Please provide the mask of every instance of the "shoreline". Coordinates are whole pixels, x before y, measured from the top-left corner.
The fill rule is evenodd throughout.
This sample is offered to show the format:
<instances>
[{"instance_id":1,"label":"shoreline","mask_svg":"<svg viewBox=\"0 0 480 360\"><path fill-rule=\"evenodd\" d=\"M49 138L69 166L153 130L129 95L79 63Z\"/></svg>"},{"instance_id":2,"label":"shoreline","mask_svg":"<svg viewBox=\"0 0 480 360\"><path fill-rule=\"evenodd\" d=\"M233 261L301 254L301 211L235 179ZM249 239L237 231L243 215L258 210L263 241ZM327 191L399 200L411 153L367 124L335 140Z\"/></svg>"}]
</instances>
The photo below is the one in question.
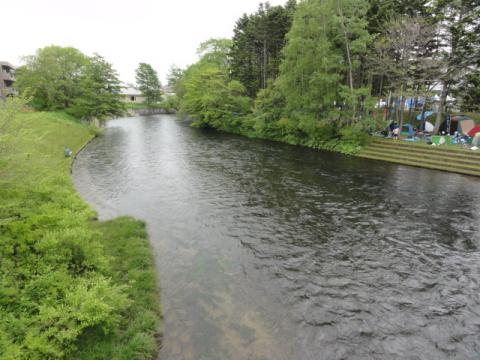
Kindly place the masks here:
<instances>
[{"instance_id":1,"label":"shoreline","mask_svg":"<svg viewBox=\"0 0 480 360\"><path fill-rule=\"evenodd\" d=\"M160 299L156 298L160 296L160 274L156 271L155 261L149 235L146 228L146 223L142 220L134 218L130 216L124 216L116 217L112 219L103 221L98 220L98 213L95 209L96 218L92 220L92 226L104 234L104 238L114 235L122 226L127 226L132 225L136 227L136 231L142 233L138 238L143 240L143 246L147 242L150 263L147 267L152 271L153 270L156 288L155 294L150 294L158 305L158 313L153 315L157 321L156 330L152 335L156 347L151 355L152 359L158 358L159 353L162 346L163 333L161 327L161 320L162 316ZM122 237L121 233L112 237L111 247L117 245L117 251L123 252L123 257L116 256L120 263L126 262L124 260L129 260L135 264L145 259L131 256L132 252L135 252L130 241L124 246L118 246L118 239ZM74 164L78 157L92 142L104 134L92 133L91 138L84 143L72 157L70 163L70 177L72 181L72 185L76 193L87 206L91 208L91 206L87 201L83 199L73 183L73 170ZM141 252L142 244L137 243L137 246ZM146 344L145 348L152 350L150 345ZM145 355L139 355L142 360ZM130 271L133 269L125 269L125 271ZM133 356L132 360L137 359ZM139 274L141 276L146 274Z\"/></svg>"},{"instance_id":2,"label":"shoreline","mask_svg":"<svg viewBox=\"0 0 480 360\"><path fill-rule=\"evenodd\" d=\"M2 155L0 164L4 174L1 180L0 195L3 201L1 230L5 245L22 251L5 252L0 270L4 275L3 283L15 296L5 297L0 307L0 316L6 320L0 328L5 336L0 351L0 358L39 358L50 357L88 360L125 357L134 360L143 360L157 357L161 346L161 317L159 275L154 264L153 252L144 222L130 217L121 217L108 221L97 221L97 213L81 197L73 184L72 171L76 158L98 134L96 130L63 112L27 112L18 114L12 130L20 129L22 136L13 131L7 139L6 145L13 150ZM63 146L71 147L75 155L69 158L64 157ZM27 290L32 287L41 289L41 297ZM37 346L31 346L31 336L34 332ZM19 324L15 329L9 325L13 319ZM27 307L30 311L18 311Z\"/></svg>"}]
</instances>

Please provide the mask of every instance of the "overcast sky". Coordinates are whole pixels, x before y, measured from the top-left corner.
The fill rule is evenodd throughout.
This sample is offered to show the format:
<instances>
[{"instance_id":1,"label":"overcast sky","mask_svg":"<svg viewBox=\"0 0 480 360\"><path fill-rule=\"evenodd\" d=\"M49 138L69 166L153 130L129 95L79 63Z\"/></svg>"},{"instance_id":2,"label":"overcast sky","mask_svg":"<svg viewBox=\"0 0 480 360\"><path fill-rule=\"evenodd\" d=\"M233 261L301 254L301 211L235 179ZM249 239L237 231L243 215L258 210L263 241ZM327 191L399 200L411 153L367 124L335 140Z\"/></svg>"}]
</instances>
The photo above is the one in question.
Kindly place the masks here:
<instances>
[{"instance_id":1,"label":"overcast sky","mask_svg":"<svg viewBox=\"0 0 480 360\"><path fill-rule=\"evenodd\" d=\"M134 81L134 72L139 62L150 63L158 72L163 82L170 65L174 64L183 67L196 61L196 48L202 42L213 37L231 37L235 21L244 13L255 12L260 0L77 0L15 0L3 4L1 26L3 30L0 52L0 61L7 61L20 66L22 56L33 54L36 49L50 45L72 46L89 55L97 52L113 64L119 73L122 81L129 82ZM271 5L283 4L287 0L270 0Z\"/></svg>"}]
</instances>

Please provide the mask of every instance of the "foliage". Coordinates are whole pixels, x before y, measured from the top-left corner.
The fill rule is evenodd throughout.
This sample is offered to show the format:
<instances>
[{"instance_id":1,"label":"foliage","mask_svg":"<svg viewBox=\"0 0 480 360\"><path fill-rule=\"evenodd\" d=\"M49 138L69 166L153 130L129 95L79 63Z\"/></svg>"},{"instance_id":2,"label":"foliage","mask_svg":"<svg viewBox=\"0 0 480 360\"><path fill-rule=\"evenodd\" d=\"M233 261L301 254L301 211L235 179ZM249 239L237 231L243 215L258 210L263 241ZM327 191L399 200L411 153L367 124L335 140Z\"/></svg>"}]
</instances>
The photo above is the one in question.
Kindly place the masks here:
<instances>
[{"instance_id":1,"label":"foliage","mask_svg":"<svg viewBox=\"0 0 480 360\"><path fill-rule=\"evenodd\" d=\"M184 85L186 94L182 99L181 111L191 117L194 121L195 126L204 127L211 127L225 130L230 128L235 119L245 114L249 111L250 99L242 95L245 91L243 85L236 81L229 82L228 78L218 67L208 64L200 64L189 69L184 81Z\"/></svg>"},{"instance_id":2,"label":"foliage","mask_svg":"<svg viewBox=\"0 0 480 360\"><path fill-rule=\"evenodd\" d=\"M468 74L458 85L454 90L454 95L461 99L460 106L463 111L475 111L480 112L480 69Z\"/></svg>"},{"instance_id":3,"label":"foliage","mask_svg":"<svg viewBox=\"0 0 480 360\"><path fill-rule=\"evenodd\" d=\"M179 101L177 96L176 95L172 95L170 96L165 96L159 106L161 107L159 108L165 109L167 112L172 110L177 111L179 108Z\"/></svg>"},{"instance_id":4,"label":"foliage","mask_svg":"<svg viewBox=\"0 0 480 360\"><path fill-rule=\"evenodd\" d=\"M365 140L365 133L384 128L391 113L390 108L394 103L397 121L403 122L406 97L431 98L439 81L443 86L438 107L443 110L448 93L454 90L464 111L479 108L476 89L480 46L480 6L477 0L409 0L393 1L365 0L305 0L298 3L290 0L285 7L261 4L256 13L242 16L235 25L233 40L229 51L228 40L221 43L214 40L203 45L200 60L186 70L177 84L181 111L192 118L196 126L208 126L237 133L295 144L350 153L358 150ZM376 101L373 94L382 96L389 92L389 106L383 117L374 115ZM244 85L244 91L230 91L239 84L229 83L229 79L237 80ZM414 111L410 110L407 116L412 117ZM442 111L437 112L440 121ZM246 94L253 100L247 101Z\"/></svg>"},{"instance_id":5,"label":"foliage","mask_svg":"<svg viewBox=\"0 0 480 360\"><path fill-rule=\"evenodd\" d=\"M95 213L83 203L75 192L69 177L70 159L64 157L62 148L66 145L77 151L92 135L88 129L64 113L23 113L15 117L11 128L17 128L21 123L22 135L6 141L14 143L14 151L0 156L0 253L0 359L65 359L88 358L102 359L123 358L117 354L130 354L129 359L146 359L155 351L154 338L158 326L157 293L152 261L143 224L129 219L116 220L106 224L94 222ZM136 349L132 342L138 337L145 339L145 348ZM86 339L96 339L90 343ZM90 356L82 356L88 351Z\"/></svg>"},{"instance_id":6,"label":"foliage","mask_svg":"<svg viewBox=\"0 0 480 360\"><path fill-rule=\"evenodd\" d=\"M439 43L437 57L441 64L441 71L438 77L442 86L435 127L435 132L439 131L443 118L443 113L445 109L447 97L454 87L460 83L468 75L478 69L480 54L480 3L476 0L436 0L435 5L434 13L438 26L437 35L439 39Z\"/></svg>"},{"instance_id":7,"label":"foliage","mask_svg":"<svg viewBox=\"0 0 480 360\"><path fill-rule=\"evenodd\" d=\"M178 91L177 88L178 84L183 76L184 70L174 65L172 65L169 70L168 74L167 75L168 86L173 90L176 92Z\"/></svg>"},{"instance_id":8,"label":"foliage","mask_svg":"<svg viewBox=\"0 0 480 360\"><path fill-rule=\"evenodd\" d=\"M31 88L33 95L32 105L39 110L56 110L69 108L72 105L73 101L79 94L78 82L84 69L88 62L88 58L77 49L71 47L50 46L37 50L36 55L26 56L24 59L27 64L17 69L16 74L17 80L16 85L21 92Z\"/></svg>"},{"instance_id":9,"label":"foliage","mask_svg":"<svg viewBox=\"0 0 480 360\"><path fill-rule=\"evenodd\" d=\"M9 96L4 99L0 99L0 156L6 150L9 140L13 137L18 136L18 127L14 129L15 120L19 112L24 109L27 104L32 100L28 95L28 91L24 95L15 97Z\"/></svg>"},{"instance_id":10,"label":"foliage","mask_svg":"<svg viewBox=\"0 0 480 360\"><path fill-rule=\"evenodd\" d=\"M246 88L249 96L254 97L259 90L266 88L268 81L273 80L278 76L282 50L286 42L286 35L290 28L294 10L296 6L296 2L292 0L284 6L272 6L268 3L261 3L256 13L249 15L243 15L237 22L235 26L232 47L230 54L231 58L231 69L233 78L240 81Z\"/></svg>"},{"instance_id":11,"label":"foliage","mask_svg":"<svg viewBox=\"0 0 480 360\"><path fill-rule=\"evenodd\" d=\"M32 91L31 105L38 110L65 110L77 117L100 118L122 115L124 109L120 97L120 84L117 73L105 59L98 55L88 57L75 48L54 46L50 46L37 50L35 55L25 57L26 65L17 69L17 86L21 93Z\"/></svg>"},{"instance_id":12,"label":"foliage","mask_svg":"<svg viewBox=\"0 0 480 360\"><path fill-rule=\"evenodd\" d=\"M126 284L124 291L130 305L119 321L118 325L111 336L102 336L102 332L97 329L90 329L84 332L78 343L78 351L72 358L85 360L104 359L146 360L152 359L158 349L158 344L155 336L158 332L160 313L158 305L159 301L158 294L155 290L157 282L155 269L144 223L126 217L104 222L95 222L91 224L98 237L97 241L101 242L106 254L111 258L111 269L108 274L115 284Z\"/></svg>"},{"instance_id":13,"label":"foliage","mask_svg":"<svg viewBox=\"0 0 480 360\"><path fill-rule=\"evenodd\" d=\"M78 89L79 95L73 101L73 105L67 112L79 118L94 118L101 119L114 116L119 116L123 114L125 109L120 93L121 89L121 83L116 72L110 63L106 62L104 58L97 54L88 61L78 83Z\"/></svg>"},{"instance_id":14,"label":"foliage","mask_svg":"<svg viewBox=\"0 0 480 360\"><path fill-rule=\"evenodd\" d=\"M147 104L153 104L161 100L161 85L157 73L150 64L140 63L136 71L136 81L142 94L145 98Z\"/></svg>"},{"instance_id":15,"label":"foliage","mask_svg":"<svg viewBox=\"0 0 480 360\"><path fill-rule=\"evenodd\" d=\"M278 80L280 88L287 100L286 110L293 119L308 116L312 121L343 122L352 124L359 115L362 107L363 96L365 92L360 81L354 78L354 72L359 68L359 57L366 52L367 45L370 39L366 30L367 25L365 18L367 7L364 1L328 1L307 0L298 5L291 30L288 35L288 43L284 51L285 58L281 66L281 74ZM345 91L345 86L349 87L349 91Z\"/></svg>"},{"instance_id":16,"label":"foliage","mask_svg":"<svg viewBox=\"0 0 480 360\"><path fill-rule=\"evenodd\" d=\"M213 39L202 44L198 52L201 56L199 62L191 66L186 70L182 79L179 93L180 101L180 109L182 113L187 114L194 120L194 125L200 127L210 127L225 130L233 130L240 118L248 113L250 109L250 99L245 96L245 88L240 82L230 80L228 74L228 55L230 43L222 39Z\"/></svg>"}]
</instances>

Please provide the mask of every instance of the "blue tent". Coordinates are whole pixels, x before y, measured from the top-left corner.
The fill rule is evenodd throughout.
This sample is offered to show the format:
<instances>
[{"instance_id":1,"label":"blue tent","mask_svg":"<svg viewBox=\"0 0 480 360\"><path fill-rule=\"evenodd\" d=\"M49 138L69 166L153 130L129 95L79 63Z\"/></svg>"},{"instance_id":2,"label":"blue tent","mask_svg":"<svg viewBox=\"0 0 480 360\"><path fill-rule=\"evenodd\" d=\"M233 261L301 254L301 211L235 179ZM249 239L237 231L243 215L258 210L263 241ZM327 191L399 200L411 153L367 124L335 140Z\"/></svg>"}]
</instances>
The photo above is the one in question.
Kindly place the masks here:
<instances>
[{"instance_id":1,"label":"blue tent","mask_svg":"<svg viewBox=\"0 0 480 360\"><path fill-rule=\"evenodd\" d=\"M402 132L404 134L408 134L409 137L413 137L415 133L415 131L412 125L408 123L403 125Z\"/></svg>"},{"instance_id":2,"label":"blue tent","mask_svg":"<svg viewBox=\"0 0 480 360\"><path fill-rule=\"evenodd\" d=\"M422 114L417 115L417 117L416 117L418 121L422 121L429 117L433 115L435 113L432 111L427 111L424 113L424 117L422 120Z\"/></svg>"}]
</instances>

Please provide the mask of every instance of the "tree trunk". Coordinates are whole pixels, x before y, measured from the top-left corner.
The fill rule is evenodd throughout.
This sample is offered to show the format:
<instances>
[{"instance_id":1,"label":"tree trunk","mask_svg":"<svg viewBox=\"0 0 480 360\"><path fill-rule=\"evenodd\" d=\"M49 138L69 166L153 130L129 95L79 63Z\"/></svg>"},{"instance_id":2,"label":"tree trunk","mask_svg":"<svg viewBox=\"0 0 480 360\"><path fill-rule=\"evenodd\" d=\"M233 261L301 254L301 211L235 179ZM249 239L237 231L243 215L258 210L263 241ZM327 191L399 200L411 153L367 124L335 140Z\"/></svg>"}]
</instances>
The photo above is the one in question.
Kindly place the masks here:
<instances>
[{"instance_id":1,"label":"tree trunk","mask_svg":"<svg viewBox=\"0 0 480 360\"><path fill-rule=\"evenodd\" d=\"M267 85L267 43L265 39L263 42L263 89L266 89Z\"/></svg>"},{"instance_id":2,"label":"tree trunk","mask_svg":"<svg viewBox=\"0 0 480 360\"><path fill-rule=\"evenodd\" d=\"M401 139L401 135L404 121L404 106L405 102L404 95L404 87L406 87L402 84L401 88L400 101L400 116L399 129L399 133L398 138Z\"/></svg>"},{"instance_id":3,"label":"tree trunk","mask_svg":"<svg viewBox=\"0 0 480 360\"><path fill-rule=\"evenodd\" d=\"M444 109L445 106L448 93L448 84L444 81L442 81L442 90L438 107L435 125L434 132L435 136L436 135L438 134L443 121Z\"/></svg>"},{"instance_id":4,"label":"tree trunk","mask_svg":"<svg viewBox=\"0 0 480 360\"><path fill-rule=\"evenodd\" d=\"M379 95L381 98L382 96L383 90L384 76L382 73L380 80Z\"/></svg>"},{"instance_id":5,"label":"tree trunk","mask_svg":"<svg viewBox=\"0 0 480 360\"><path fill-rule=\"evenodd\" d=\"M353 68L353 66L350 45L346 25L344 21L344 17L340 2L337 0L337 8L339 15L341 18L341 23L344 35L346 51L347 58L348 64L348 69L349 85L352 95L353 104L352 105L352 110L353 118L356 118L357 114L357 105L356 107L357 99L353 98L354 91Z\"/></svg>"},{"instance_id":6,"label":"tree trunk","mask_svg":"<svg viewBox=\"0 0 480 360\"><path fill-rule=\"evenodd\" d=\"M388 118L390 114L391 105L391 101L392 97L391 91L389 91L388 100L387 98L386 106L384 108L384 115L383 119L385 122Z\"/></svg>"},{"instance_id":7,"label":"tree trunk","mask_svg":"<svg viewBox=\"0 0 480 360\"><path fill-rule=\"evenodd\" d=\"M421 111L421 130L424 131L426 130L426 121L425 117L426 105L427 98L425 95Z\"/></svg>"}]
</instances>

